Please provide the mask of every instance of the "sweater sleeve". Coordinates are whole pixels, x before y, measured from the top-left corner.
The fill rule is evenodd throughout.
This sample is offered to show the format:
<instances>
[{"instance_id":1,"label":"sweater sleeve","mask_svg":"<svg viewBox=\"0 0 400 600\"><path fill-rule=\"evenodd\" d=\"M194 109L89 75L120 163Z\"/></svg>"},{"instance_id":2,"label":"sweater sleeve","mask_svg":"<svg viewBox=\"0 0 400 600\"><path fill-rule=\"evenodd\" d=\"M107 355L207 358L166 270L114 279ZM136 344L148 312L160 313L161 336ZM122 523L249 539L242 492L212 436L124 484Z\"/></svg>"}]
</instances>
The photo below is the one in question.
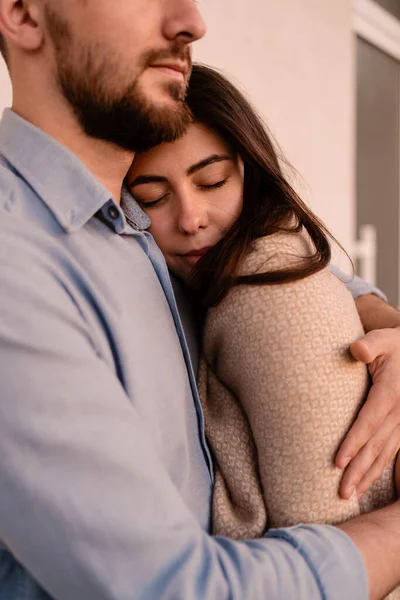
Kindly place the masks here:
<instances>
[{"instance_id":1,"label":"sweater sleeve","mask_svg":"<svg viewBox=\"0 0 400 600\"><path fill-rule=\"evenodd\" d=\"M236 287L210 317L206 339L205 354L213 374L238 401L248 420L255 446L261 485L267 509L269 528L316 522L338 523L358 514L360 507L356 497L346 501L339 499L338 490L342 474L334 465L334 455L364 400L368 387L368 376L366 366L351 359L348 345L364 333L352 298L343 285L329 270L325 270L295 283L256 286L244 285ZM287 254L277 252L263 267L287 266Z\"/></svg>"}]
</instances>

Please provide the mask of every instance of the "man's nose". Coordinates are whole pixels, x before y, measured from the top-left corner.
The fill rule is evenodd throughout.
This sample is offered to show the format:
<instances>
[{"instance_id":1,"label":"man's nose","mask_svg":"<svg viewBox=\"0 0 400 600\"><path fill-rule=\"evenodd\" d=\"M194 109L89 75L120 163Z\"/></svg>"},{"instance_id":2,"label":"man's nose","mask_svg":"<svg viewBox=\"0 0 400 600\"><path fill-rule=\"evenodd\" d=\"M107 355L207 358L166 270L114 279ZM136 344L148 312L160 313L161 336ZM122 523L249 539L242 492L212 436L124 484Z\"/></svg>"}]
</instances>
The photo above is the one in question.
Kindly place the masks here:
<instances>
[{"instance_id":1,"label":"man's nose","mask_svg":"<svg viewBox=\"0 0 400 600\"><path fill-rule=\"evenodd\" d=\"M205 23L194 0L168 0L167 3L166 13L167 15L164 22L164 34L167 39L172 40L180 40L189 43L201 38L205 35L206 29Z\"/></svg>"}]
</instances>

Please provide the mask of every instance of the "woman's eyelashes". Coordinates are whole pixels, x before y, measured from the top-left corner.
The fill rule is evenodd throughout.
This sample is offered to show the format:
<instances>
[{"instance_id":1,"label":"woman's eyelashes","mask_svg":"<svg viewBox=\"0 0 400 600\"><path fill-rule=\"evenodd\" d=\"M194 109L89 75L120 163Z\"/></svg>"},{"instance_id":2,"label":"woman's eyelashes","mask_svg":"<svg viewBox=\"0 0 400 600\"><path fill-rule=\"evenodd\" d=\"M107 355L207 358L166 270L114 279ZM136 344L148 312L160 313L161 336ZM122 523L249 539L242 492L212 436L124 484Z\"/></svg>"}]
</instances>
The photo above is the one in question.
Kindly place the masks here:
<instances>
[{"instance_id":1,"label":"woman's eyelashes","mask_svg":"<svg viewBox=\"0 0 400 600\"><path fill-rule=\"evenodd\" d=\"M142 184L132 192L135 199L143 208L150 208L156 206L169 196L170 191L169 186L162 185L146 184Z\"/></svg>"},{"instance_id":2,"label":"woman's eyelashes","mask_svg":"<svg viewBox=\"0 0 400 600\"><path fill-rule=\"evenodd\" d=\"M166 199L167 199L170 193L166 192L161 196L152 200L150 196L146 198L137 196L135 198L140 205L146 209L155 207L162 203ZM199 183L201 182L195 183L195 187L200 190L205 192L215 190L220 188L224 186L228 181L229 177L225 177L225 178L212 183Z\"/></svg>"},{"instance_id":3,"label":"woman's eyelashes","mask_svg":"<svg viewBox=\"0 0 400 600\"><path fill-rule=\"evenodd\" d=\"M221 180L214 183L201 184L197 184L197 187L203 190L210 190L217 189L222 187L227 183L228 179L229 178L226 178Z\"/></svg>"},{"instance_id":4,"label":"woman's eyelashes","mask_svg":"<svg viewBox=\"0 0 400 600\"><path fill-rule=\"evenodd\" d=\"M141 200L137 198L136 199L139 204L146 208L151 208L156 206L162 202L169 194L167 193L162 196L156 199L152 200Z\"/></svg>"}]
</instances>

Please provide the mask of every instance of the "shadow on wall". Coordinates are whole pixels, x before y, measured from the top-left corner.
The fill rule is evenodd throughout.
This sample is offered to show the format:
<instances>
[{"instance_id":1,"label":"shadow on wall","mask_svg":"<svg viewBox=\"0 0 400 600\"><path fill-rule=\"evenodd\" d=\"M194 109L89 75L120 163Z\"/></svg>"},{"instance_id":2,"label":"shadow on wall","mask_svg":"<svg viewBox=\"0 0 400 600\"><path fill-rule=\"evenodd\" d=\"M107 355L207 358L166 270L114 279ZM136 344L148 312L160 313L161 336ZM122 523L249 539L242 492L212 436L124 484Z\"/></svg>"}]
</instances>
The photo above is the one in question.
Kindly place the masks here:
<instances>
[{"instance_id":1,"label":"shadow on wall","mask_svg":"<svg viewBox=\"0 0 400 600\"><path fill-rule=\"evenodd\" d=\"M3 111L5 107L11 106L11 86L8 72L5 64L1 56L0 58L0 116Z\"/></svg>"}]
</instances>

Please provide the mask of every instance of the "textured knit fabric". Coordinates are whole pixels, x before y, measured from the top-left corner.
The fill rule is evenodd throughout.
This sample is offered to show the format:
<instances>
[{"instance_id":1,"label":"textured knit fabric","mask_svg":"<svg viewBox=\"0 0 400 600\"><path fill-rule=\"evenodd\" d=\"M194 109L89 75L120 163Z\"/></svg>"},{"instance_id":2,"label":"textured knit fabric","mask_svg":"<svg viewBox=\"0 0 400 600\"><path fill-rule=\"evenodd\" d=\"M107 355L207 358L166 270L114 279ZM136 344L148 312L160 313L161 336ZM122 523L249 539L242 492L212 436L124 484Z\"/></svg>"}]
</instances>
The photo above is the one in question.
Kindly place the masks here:
<instances>
[{"instance_id":1,"label":"textured knit fabric","mask_svg":"<svg viewBox=\"0 0 400 600\"><path fill-rule=\"evenodd\" d=\"M353 299L341 281L327 269L320 272L297 282L275 285L242 285L234 287L221 304L208 312L203 338L203 356L200 362L199 387L205 415L206 433L215 457L216 468L213 501L213 533L238 539L259 537L269 528L316 522L336 524L366 511L386 505L394 498L393 465L389 466L379 480L359 503L355 496L346 501L340 499L338 493L342 472L334 467L334 455L365 399L370 381L366 366L351 359L349 344L364 334ZM261 272L298 265L314 249L305 234L280 233L258 240L242 266L242 274Z\"/></svg>"}]
</instances>

